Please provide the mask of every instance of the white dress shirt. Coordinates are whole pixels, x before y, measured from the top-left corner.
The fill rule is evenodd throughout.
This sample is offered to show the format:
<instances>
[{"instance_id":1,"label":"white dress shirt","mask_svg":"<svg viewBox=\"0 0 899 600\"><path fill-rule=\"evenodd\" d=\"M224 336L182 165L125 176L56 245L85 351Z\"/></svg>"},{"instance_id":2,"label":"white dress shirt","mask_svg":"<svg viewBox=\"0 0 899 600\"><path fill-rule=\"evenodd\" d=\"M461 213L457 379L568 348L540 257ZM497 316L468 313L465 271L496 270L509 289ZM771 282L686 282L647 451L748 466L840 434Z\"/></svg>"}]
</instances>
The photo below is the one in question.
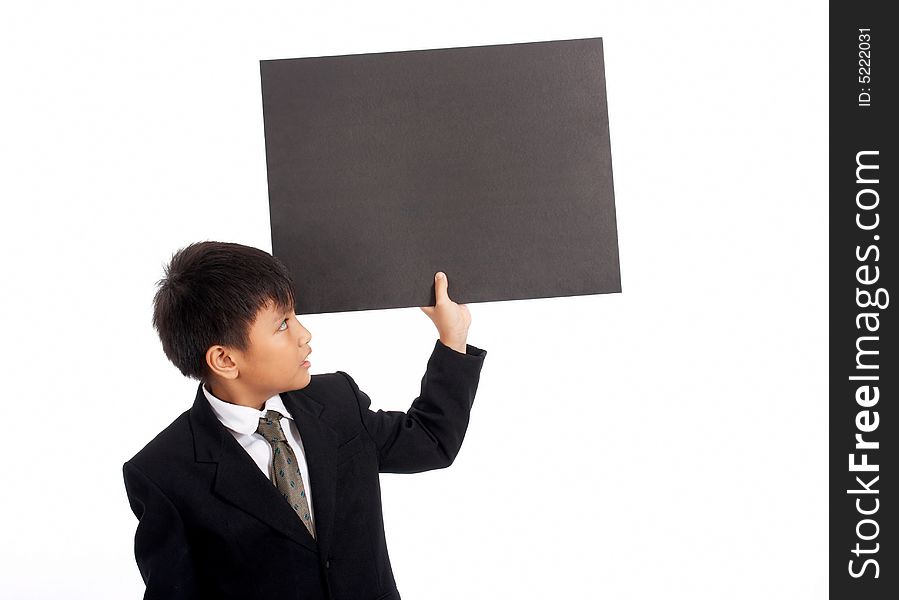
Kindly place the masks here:
<instances>
[{"instance_id":1,"label":"white dress shirt","mask_svg":"<svg viewBox=\"0 0 899 600\"><path fill-rule=\"evenodd\" d=\"M271 481L272 446L264 437L256 432L260 417L264 417L266 410L276 410L284 417L279 421L288 443L296 455L303 480L310 516L314 522L314 516L310 483L306 458L300 435L292 416L283 403L280 395L273 396L267 400L262 410L223 401L212 394L204 384L203 391L217 417L249 455L267 478Z\"/></svg>"}]
</instances>

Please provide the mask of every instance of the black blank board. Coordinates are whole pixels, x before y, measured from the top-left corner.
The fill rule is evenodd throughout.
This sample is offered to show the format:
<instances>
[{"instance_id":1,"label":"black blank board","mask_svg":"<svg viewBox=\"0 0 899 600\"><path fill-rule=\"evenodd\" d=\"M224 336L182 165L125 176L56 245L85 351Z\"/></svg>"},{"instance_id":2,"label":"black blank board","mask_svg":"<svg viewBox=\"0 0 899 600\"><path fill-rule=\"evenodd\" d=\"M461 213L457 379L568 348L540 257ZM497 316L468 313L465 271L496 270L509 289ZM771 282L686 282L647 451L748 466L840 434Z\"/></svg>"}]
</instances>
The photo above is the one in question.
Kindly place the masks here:
<instances>
[{"instance_id":1,"label":"black blank board","mask_svg":"<svg viewBox=\"0 0 899 600\"><path fill-rule=\"evenodd\" d=\"M441 269L448 274L450 298L462 303L621 292L602 43L601 37L569 40L260 61L273 255L285 262L296 285L297 314L422 306L434 304L433 274Z\"/></svg>"}]
</instances>

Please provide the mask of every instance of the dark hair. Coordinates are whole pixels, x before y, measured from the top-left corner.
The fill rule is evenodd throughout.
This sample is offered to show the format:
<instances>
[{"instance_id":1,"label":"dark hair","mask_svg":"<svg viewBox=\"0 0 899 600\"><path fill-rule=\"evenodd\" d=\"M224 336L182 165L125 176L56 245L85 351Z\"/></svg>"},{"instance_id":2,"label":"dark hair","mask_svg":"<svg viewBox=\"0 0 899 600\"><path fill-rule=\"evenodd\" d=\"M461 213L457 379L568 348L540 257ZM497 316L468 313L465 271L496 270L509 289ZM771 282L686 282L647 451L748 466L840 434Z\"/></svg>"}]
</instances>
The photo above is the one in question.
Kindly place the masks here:
<instances>
[{"instance_id":1,"label":"dark hair","mask_svg":"<svg viewBox=\"0 0 899 600\"><path fill-rule=\"evenodd\" d=\"M178 250L165 268L165 277L157 282L159 288L155 295L152 323L159 335L165 355L186 376L204 382L208 381L209 371L204 355L213 344L227 345L245 352L249 346L249 330L259 310L273 304L276 309L287 311L295 308L293 284L289 272L281 261L263 250L235 243L210 241L201 241Z\"/></svg>"}]
</instances>

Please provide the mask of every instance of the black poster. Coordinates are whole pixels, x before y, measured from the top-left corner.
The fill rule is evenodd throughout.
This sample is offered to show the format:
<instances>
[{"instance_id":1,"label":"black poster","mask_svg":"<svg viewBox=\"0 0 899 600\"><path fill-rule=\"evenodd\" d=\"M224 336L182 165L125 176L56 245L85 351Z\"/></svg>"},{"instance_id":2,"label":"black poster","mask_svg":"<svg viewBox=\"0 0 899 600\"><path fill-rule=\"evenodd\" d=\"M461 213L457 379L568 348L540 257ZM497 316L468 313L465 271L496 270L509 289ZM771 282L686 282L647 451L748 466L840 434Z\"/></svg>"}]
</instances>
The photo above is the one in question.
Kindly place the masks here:
<instances>
[{"instance_id":1,"label":"black poster","mask_svg":"<svg viewBox=\"0 0 899 600\"><path fill-rule=\"evenodd\" d=\"M585 39L260 61L273 254L287 264L297 288L297 314L304 314L431 305L434 301L433 276L436 271L447 272L451 299L461 303L621 292L602 38Z\"/></svg>"}]
</instances>

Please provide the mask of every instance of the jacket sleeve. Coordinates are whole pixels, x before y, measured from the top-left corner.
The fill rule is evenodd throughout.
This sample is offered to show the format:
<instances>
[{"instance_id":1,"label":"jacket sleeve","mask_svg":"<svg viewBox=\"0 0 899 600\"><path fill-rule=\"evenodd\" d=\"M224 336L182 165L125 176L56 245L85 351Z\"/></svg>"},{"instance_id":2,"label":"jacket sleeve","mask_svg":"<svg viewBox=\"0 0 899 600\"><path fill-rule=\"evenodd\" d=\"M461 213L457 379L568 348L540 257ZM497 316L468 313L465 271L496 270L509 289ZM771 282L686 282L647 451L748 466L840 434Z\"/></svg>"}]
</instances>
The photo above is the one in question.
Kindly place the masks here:
<instances>
[{"instance_id":1,"label":"jacket sleeve","mask_svg":"<svg viewBox=\"0 0 899 600\"><path fill-rule=\"evenodd\" d=\"M176 508L158 486L129 461L122 465L127 496L132 510L139 521L135 536L134 549L137 565L146 586L144 600L166 599L171 600L190 599L199 597L187 539L181 518Z\"/></svg>"},{"instance_id":2,"label":"jacket sleeve","mask_svg":"<svg viewBox=\"0 0 899 600\"><path fill-rule=\"evenodd\" d=\"M379 472L398 473L413 473L443 468L452 464L460 449L467 427L486 351L468 344L464 354L446 346L438 339L428 361L426 371L421 381L420 393L406 412L396 411L370 410L371 399L346 372L339 371L346 379L357 401L363 426L378 448Z\"/></svg>"}]
</instances>

